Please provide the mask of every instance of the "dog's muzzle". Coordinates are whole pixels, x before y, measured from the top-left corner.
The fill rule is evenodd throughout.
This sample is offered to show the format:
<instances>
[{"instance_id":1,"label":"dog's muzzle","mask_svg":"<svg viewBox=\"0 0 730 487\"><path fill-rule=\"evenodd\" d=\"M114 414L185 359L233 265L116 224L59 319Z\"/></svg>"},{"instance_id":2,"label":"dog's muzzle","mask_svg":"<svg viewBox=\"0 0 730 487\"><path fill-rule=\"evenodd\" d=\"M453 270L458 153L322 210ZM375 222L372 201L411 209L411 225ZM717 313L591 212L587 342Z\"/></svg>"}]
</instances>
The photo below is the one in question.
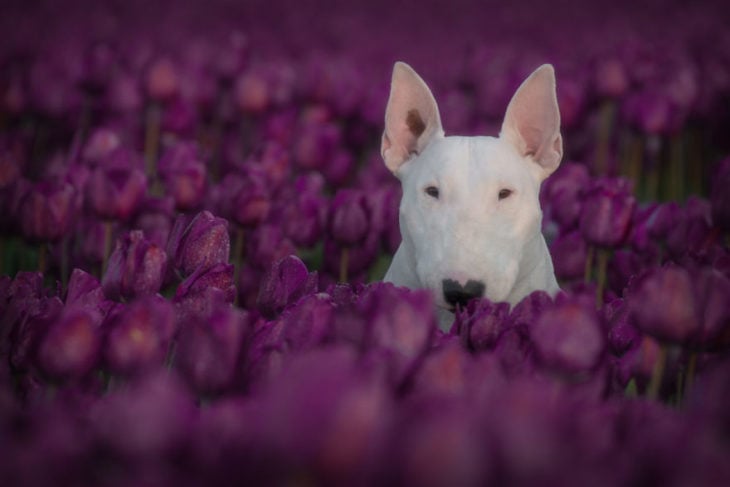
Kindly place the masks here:
<instances>
[{"instance_id":1,"label":"dog's muzzle","mask_svg":"<svg viewBox=\"0 0 730 487\"><path fill-rule=\"evenodd\" d=\"M463 287L459 282L449 279L442 280L443 294L446 302L453 307L463 307L472 299L482 297L485 291L485 284L480 281L469 280Z\"/></svg>"}]
</instances>

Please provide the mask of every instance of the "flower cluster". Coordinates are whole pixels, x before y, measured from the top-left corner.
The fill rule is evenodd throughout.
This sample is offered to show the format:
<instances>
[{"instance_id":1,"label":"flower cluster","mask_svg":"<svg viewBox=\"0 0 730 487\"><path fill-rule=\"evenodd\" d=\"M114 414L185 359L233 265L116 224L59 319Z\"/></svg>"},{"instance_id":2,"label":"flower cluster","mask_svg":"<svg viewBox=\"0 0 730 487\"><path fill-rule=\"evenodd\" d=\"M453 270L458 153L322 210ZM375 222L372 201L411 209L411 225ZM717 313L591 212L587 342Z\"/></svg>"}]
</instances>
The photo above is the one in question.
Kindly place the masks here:
<instances>
[{"instance_id":1,"label":"flower cluster","mask_svg":"<svg viewBox=\"0 0 730 487\"><path fill-rule=\"evenodd\" d=\"M626 16L629 2L587 8L580 2L537 2L528 9L499 2L428 2L413 9L379 0L345 10L335 2L169 2L104 5L73 0L59 16L57 2L39 1L33 15L20 3L3 7L0 60L0 311L0 477L6 485L257 484L371 485L602 484L722 485L730 483L730 381L730 254L728 250L730 164L726 106L730 91L730 20L721 2L675 3L676 14L652 2ZM449 133L495 135L509 99L524 76L544 61L555 64L566 160L542 186L543 228L562 290L555 298L537 291L515 306L478 299L457 310L450 330L438 329L432 295L377 282L400 243L398 216L400 188L378 153L392 60L408 60L432 82Z\"/></svg>"}]
</instances>

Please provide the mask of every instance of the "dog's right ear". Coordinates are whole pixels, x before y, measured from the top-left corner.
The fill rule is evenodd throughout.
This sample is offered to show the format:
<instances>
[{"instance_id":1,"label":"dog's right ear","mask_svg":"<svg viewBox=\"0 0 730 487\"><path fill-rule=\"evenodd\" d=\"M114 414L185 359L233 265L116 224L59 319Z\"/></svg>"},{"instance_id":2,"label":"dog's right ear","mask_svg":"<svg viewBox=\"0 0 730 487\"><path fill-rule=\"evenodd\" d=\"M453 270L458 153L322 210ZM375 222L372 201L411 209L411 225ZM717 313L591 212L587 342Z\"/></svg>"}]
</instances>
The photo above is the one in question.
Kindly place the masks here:
<instances>
[{"instance_id":1,"label":"dog's right ear","mask_svg":"<svg viewBox=\"0 0 730 487\"><path fill-rule=\"evenodd\" d=\"M444 136L437 104L429 88L419 75L408 65L402 62L397 62L394 66L390 94L385 115L385 128L382 139L381 153L387 167L394 173L411 157L420 153L433 137Z\"/></svg>"}]
</instances>

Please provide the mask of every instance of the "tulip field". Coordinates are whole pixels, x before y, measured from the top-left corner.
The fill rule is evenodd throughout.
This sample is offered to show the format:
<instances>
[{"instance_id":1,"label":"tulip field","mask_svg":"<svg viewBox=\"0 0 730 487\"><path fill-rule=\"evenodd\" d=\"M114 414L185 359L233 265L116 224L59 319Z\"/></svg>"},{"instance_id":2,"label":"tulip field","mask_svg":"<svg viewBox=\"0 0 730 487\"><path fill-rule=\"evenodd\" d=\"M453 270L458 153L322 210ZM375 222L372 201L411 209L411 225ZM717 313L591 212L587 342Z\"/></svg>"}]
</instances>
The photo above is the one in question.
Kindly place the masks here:
<instances>
[{"instance_id":1,"label":"tulip field","mask_svg":"<svg viewBox=\"0 0 730 487\"><path fill-rule=\"evenodd\" d=\"M609 485L730 486L730 23L730 13L719 0L624 2L601 5L573 0L546 2L335 2L330 0L89 2L8 1L0 10L0 486L324 485L329 486ZM541 187L542 226L562 291L554 297L536 291L514 306L478 298L457 309L451 326L440 327L431 293L380 282L401 239L399 224L400 181L382 163L380 144L393 64L400 59L415 67L433 90L447 135L498 135L509 99L526 76L544 62L555 66L564 150L562 165Z\"/></svg>"}]
</instances>

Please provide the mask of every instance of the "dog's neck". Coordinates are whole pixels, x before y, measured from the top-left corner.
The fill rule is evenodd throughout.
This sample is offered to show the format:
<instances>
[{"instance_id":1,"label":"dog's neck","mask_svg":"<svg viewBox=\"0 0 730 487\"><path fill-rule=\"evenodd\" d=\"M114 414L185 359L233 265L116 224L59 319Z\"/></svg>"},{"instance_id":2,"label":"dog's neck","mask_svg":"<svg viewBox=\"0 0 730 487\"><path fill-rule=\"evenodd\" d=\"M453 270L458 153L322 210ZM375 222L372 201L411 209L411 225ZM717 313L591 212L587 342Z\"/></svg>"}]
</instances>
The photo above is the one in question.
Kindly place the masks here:
<instances>
[{"instance_id":1,"label":"dog's neck","mask_svg":"<svg viewBox=\"0 0 730 487\"><path fill-rule=\"evenodd\" d=\"M513 288L505 301L513 306L520 302L524 297L537 290L544 290L553 297L560 289L554 275L553 264L546 243L542 234L537 232L530 241L526 242L520 262L518 277ZM405 240L399 247L395 254L390 267L383 281L415 289L425 287L420 281L416 273L416 260L413 252Z\"/></svg>"}]
</instances>

